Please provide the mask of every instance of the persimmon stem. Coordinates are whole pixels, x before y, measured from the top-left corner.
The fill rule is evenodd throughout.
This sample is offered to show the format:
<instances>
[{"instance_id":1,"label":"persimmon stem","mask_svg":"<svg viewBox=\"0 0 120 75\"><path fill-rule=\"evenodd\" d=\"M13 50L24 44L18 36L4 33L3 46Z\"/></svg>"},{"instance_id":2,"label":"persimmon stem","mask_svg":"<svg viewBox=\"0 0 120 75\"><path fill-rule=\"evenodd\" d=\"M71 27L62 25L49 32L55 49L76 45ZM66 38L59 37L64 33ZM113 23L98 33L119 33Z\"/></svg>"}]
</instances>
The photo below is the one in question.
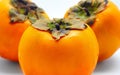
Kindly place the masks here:
<instances>
[{"instance_id":1,"label":"persimmon stem","mask_svg":"<svg viewBox=\"0 0 120 75\"><path fill-rule=\"evenodd\" d=\"M10 15L10 17L12 21L11 20L12 23L17 22L23 22L27 19L33 24L34 23L40 18L43 18L42 13L44 13L44 10L43 9L38 7L35 3L31 2L28 0L11 0L11 5L14 7L10 10L10 14L13 14L17 16L15 16ZM21 16L18 20L19 15L22 15L22 18ZM23 17L26 17L26 19L23 20ZM13 11L14 9L14 12L11 13L11 11ZM16 14L17 12L17 15Z\"/></svg>"},{"instance_id":2,"label":"persimmon stem","mask_svg":"<svg viewBox=\"0 0 120 75\"><path fill-rule=\"evenodd\" d=\"M53 20L44 19L40 19L32 25L33 27L38 29L41 30L42 30L50 32L55 39L58 40L62 37L68 34L70 30L77 30L75 29L79 30L83 30L87 27L84 22L80 21L80 19L58 19L54 18Z\"/></svg>"},{"instance_id":3,"label":"persimmon stem","mask_svg":"<svg viewBox=\"0 0 120 75\"><path fill-rule=\"evenodd\" d=\"M92 24L91 25L93 24L97 14L104 10L107 4L108 4L108 0L81 0L77 5L71 8L70 7L69 15L68 16L73 18L73 17L77 18L81 18L80 19L88 24Z\"/></svg>"}]
</instances>

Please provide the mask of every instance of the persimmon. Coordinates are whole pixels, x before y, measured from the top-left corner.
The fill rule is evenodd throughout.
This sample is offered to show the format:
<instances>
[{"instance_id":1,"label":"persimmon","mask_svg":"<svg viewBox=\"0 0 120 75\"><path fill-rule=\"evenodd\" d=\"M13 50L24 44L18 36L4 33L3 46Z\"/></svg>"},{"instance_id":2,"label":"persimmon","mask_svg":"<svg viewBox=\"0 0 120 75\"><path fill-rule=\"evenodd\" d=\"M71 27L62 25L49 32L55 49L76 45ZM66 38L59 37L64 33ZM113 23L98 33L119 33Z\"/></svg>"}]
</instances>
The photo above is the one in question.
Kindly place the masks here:
<instances>
[{"instance_id":1,"label":"persimmon","mask_svg":"<svg viewBox=\"0 0 120 75\"><path fill-rule=\"evenodd\" d=\"M22 71L23 69L24 75L91 75L95 67L97 62L98 54L99 50L97 41L95 35L90 27L81 22L82 23L78 23L81 21L77 19L76 20L70 19L72 20L60 19L54 19L51 21L40 19L42 20L40 20L32 25L33 26L28 27L23 34L19 45L19 60Z\"/></svg>"},{"instance_id":2,"label":"persimmon","mask_svg":"<svg viewBox=\"0 0 120 75\"><path fill-rule=\"evenodd\" d=\"M35 9L39 8L35 6L34 3L31 2L27 0L0 0L0 15L1 13L0 18L0 56L7 59L14 61L18 61L18 45L21 37L25 29L30 25L32 25L30 24L36 20L36 19L34 16L33 18L34 14L30 12L35 10L30 10L33 9L37 8ZM47 15L41 10L39 11L41 11L39 15L37 16L42 16L42 15L47 18ZM29 22L28 20L29 18Z\"/></svg>"},{"instance_id":3,"label":"persimmon","mask_svg":"<svg viewBox=\"0 0 120 75\"><path fill-rule=\"evenodd\" d=\"M65 17L65 18L69 18L73 17L75 18L79 18L85 22L89 24L95 33L98 41L100 50L99 53L99 60L97 61L102 61L112 56L120 46L120 34L119 36L120 28L120 12L118 8L114 3L109 0L81 0L78 4L72 7L66 12Z\"/></svg>"}]
</instances>

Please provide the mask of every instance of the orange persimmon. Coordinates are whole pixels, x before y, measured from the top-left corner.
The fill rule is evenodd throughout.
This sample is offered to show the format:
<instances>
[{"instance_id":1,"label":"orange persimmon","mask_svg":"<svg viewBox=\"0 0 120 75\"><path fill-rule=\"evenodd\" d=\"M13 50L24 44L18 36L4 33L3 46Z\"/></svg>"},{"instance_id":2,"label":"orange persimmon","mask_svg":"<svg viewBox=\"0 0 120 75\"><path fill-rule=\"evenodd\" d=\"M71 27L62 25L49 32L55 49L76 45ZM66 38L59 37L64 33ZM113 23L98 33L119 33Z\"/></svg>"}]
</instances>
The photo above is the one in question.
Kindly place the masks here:
<instances>
[{"instance_id":1,"label":"orange persimmon","mask_svg":"<svg viewBox=\"0 0 120 75\"><path fill-rule=\"evenodd\" d=\"M30 21L27 20L23 21L20 20L18 16L15 15L18 15L19 15L19 14L15 12L15 14L13 13L10 13L10 11L13 12L15 11L11 11L11 10L16 9L11 3L11 1L16 1L14 0L0 0L0 56L7 59L14 61L18 61L18 45L21 37L25 29L31 24ZM22 15L21 17L23 20L24 15ZM19 21L20 21L22 22L17 22L17 19ZM10 17L10 14L12 14L12 15ZM11 17L13 15L12 19ZM14 22L15 20L16 22Z\"/></svg>"},{"instance_id":2,"label":"orange persimmon","mask_svg":"<svg viewBox=\"0 0 120 75\"><path fill-rule=\"evenodd\" d=\"M69 22L68 23L64 23L62 19L60 20L56 20L50 23L46 23L49 25L47 25L44 22L46 21L40 21L44 23L36 23L36 25L31 26L27 28L25 32L24 32L19 45L19 60L22 71L23 69L24 75L91 75L96 65L98 56L98 44L95 36L91 28L88 26L87 25L85 29L83 28L82 30L76 27L77 25L75 24L78 22L73 22L76 26L73 26L73 30L71 30L72 26L69 28L66 27L67 26L69 27ZM69 33L65 34L67 30L69 30ZM81 25L77 27L85 27ZM48 26L50 27L44 27L45 25ZM46 29L48 30L50 31L46 31ZM41 28L41 29L38 28L42 27ZM40 24L45 24L43 25ZM78 25L80 25L79 23ZM70 21L71 22L73 21Z\"/></svg>"},{"instance_id":3,"label":"orange persimmon","mask_svg":"<svg viewBox=\"0 0 120 75\"><path fill-rule=\"evenodd\" d=\"M71 8L67 12L65 15L65 18L70 18L71 16L74 17L81 18L81 20L82 20L89 24L95 33L98 41L100 50L99 53L99 60L97 61L102 61L112 56L120 46L120 34L119 36L120 28L120 12L118 8L114 3L109 0L91 0L91 2L87 2L87 0L83 1L82 1L75 6ZM99 6L97 6L97 2L99 2L98 5ZM97 7L98 8L94 8L96 5ZM80 9L80 11L77 10ZM101 6L100 4L101 1ZM86 2L86 6L85 4Z\"/></svg>"},{"instance_id":4,"label":"orange persimmon","mask_svg":"<svg viewBox=\"0 0 120 75\"><path fill-rule=\"evenodd\" d=\"M99 61L102 61L112 56L120 46L120 33L119 35L120 29L120 12L116 5L114 3L110 2L109 1L108 5L104 11L98 14L95 22L93 25L94 26L91 26L96 35L97 38L99 43L100 48Z\"/></svg>"}]
</instances>

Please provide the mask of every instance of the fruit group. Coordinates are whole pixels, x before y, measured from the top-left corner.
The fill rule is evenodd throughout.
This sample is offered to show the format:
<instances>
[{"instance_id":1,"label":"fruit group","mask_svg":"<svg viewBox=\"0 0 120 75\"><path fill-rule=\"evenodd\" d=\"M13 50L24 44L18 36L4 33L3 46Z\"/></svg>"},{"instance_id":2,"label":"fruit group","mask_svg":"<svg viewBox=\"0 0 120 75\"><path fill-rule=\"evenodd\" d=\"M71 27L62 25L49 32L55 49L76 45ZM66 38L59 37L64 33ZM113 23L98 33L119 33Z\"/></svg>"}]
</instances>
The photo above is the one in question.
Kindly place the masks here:
<instances>
[{"instance_id":1,"label":"fruit group","mask_svg":"<svg viewBox=\"0 0 120 75\"><path fill-rule=\"evenodd\" d=\"M33 26L32 28L31 26L27 28L22 37L20 42L19 49L19 59L21 67L25 75L91 75L95 67L97 61L98 55L98 44L95 36L93 32L89 26L85 26L88 27L82 30L75 30L77 29L70 30L70 32L68 34L61 37L57 39L54 39L58 37L55 37L53 38L50 32L45 30L37 29ZM54 21L50 23L50 29L56 32L58 32L62 30L59 28L62 28L68 30L64 25L64 24L68 25L70 23L63 23L63 21L59 20L58 20L53 23ZM57 28L54 28L54 24L55 24L55 27ZM39 25L39 27L43 25ZM53 35L55 35L54 32ZM58 22L60 23L55 23ZM77 22L72 22L75 23ZM60 33L61 36L61 31ZM51 28L52 26L53 28ZM62 27L63 26L65 27Z\"/></svg>"},{"instance_id":2,"label":"fruit group","mask_svg":"<svg viewBox=\"0 0 120 75\"><path fill-rule=\"evenodd\" d=\"M21 37L25 29L30 25L31 25L30 20L29 22L26 18L24 21L25 15L21 14L18 13L16 7L15 9L14 5L11 4L11 1L13 2L17 0L1 0L0 1L0 15L1 13L0 18L0 56L7 59L14 61L18 61L18 45ZM20 13L24 13L23 11ZM21 0L16 1L18 2ZM23 0L25 1L27 0Z\"/></svg>"},{"instance_id":3,"label":"fruit group","mask_svg":"<svg viewBox=\"0 0 120 75\"><path fill-rule=\"evenodd\" d=\"M112 2L108 0L89 0L91 1L84 0L86 1L82 1L77 5L71 8L67 12L65 15L65 18L75 17L79 18L89 24L95 33L98 41L100 50L99 53L99 60L97 61L102 61L112 56L120 46L120 34L119 36L120 28L120 12L117 6Z\"/></svg>"}]
</instances>

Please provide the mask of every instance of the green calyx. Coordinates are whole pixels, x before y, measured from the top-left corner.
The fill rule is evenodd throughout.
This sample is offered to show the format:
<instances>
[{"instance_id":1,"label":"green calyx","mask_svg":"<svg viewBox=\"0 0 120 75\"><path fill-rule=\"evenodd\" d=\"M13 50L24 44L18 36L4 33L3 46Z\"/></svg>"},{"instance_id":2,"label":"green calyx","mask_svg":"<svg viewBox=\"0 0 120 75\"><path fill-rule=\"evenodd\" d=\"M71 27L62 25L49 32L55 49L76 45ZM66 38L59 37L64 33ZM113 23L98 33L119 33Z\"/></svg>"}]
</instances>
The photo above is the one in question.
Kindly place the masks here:
<instances>
[{"instance_id":1,"label":"green calyx","mask_svg":"<svg viewBox=\"0 0 120 75\"><path fill-rule=\"evenodd\" d=\"M58 40L62 37L68 34L70 30L75 30L73 29L81 30L85 29L87 27L84 22L80 21L80 19L58 19L54 18L53 20L44 19L40 19L33 24L33 28L34 27L40 30L49 31L56 40Z\"/></svg>"},{"instance_id":2,"label":"green calyx","mask_svg":"<svg viewBox=\"0 0 120 75\"><path fill-rule=\"evenodd\" d=\"M43 18L42 14L44 13L44 10L38 7L35 3L31 2L28 0L10 0L10 4L14 7L10 9L12 10L9 11L11 22L12 23L19 22L23 22L28 19L29 19L29 20L32 24L36 22L39 18Z\"/></svg>"},{"instance_id":3,"label":"green calyx","mask_svg":"<svg viewBox=\"0 0 120 75\"><path fill-rule=\"evenodd\" d=\"M70 9L71 12L69 12L70 16L68 17L74 17L79 18L88 24L91 25L94 23L95 19L97 14L104 10L107 4L108 4L108 0L81 0L78 4Z\"/></svg>"}]
</instances>

